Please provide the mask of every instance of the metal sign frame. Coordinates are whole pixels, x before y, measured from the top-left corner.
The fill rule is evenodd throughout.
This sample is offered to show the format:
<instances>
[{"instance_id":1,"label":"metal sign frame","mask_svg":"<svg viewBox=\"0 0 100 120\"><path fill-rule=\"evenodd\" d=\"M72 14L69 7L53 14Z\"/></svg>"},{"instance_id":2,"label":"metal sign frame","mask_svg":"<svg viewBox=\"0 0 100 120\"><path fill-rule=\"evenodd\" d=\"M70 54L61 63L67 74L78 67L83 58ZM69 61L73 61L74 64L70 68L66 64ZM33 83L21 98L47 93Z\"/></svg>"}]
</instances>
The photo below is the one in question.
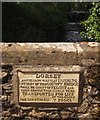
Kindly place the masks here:
<instances>
[{"instance_id":1,"label":"metal sign frame","mask_svg":"<svg viewBox=\"0 0 100 120\"><path fill-rule=\"evenodd\" d=\"M83 91L84 83L84 72L82 68L80 70L72 71L68 70L66 66L63 67L65 68L63 71L62 66L57 66L57 67L58 68L54 70L56 71L53 71L50 66L49 67L41 66L43 67L37 66L39 67L33 66L17 66L14 68L13 75L14 73L13 80L13 92L14 90L13 96L14 100L13 98L14 103L18 104L22 106L27 106L42 107L49 107L64 108L68 106L80 106L82 102ZM48 102L42 103L44 102L27 102L23 103L19 102L19 83L18 72L27 73L58 73L69 74L67 73L74 74L79 74L79 83L78 98L78 102L76 103L72 103L58 102L54 103L56 102L53 103L53 102L46 103ZM51 69L48 71L45 69L47 68ZM56 68L56 65L55 67L54 65L52 68ZM62 69L59 69L60 68Z\"/></svg>"}]
</instances>

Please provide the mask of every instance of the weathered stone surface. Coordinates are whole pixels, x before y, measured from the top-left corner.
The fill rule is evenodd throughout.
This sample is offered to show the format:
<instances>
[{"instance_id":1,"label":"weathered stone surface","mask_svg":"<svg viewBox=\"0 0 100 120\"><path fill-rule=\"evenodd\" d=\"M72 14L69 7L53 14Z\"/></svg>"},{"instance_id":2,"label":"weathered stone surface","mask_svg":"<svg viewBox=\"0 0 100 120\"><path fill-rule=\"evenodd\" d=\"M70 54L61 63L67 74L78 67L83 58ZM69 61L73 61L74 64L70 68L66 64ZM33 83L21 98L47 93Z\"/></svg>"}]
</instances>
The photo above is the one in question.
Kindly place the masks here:
<instances>
[{"instance_id":1,"label":"weathered stone surface","mask_svg":"<svg viewBox=\"0 0 100 120\"><path fill-rule=\"evenodd\" d=\"M33 111L29 113L29 116L39 118L43 118L47 116L46 112L38 112L34 110L31 110Z\"/></svg>"},{"instance_id":2,"label":"weathered stone surface","mask_svg":"<svg viewBox=\"0 0 100 120\"><path fill-rule=\"evenodd\" d=\"M35 120L30 117L27 116L23 119L26 120Z\"/></svg>"},{"instance_id":3,"label":"weathered stone surface","mask_svg":"<svg viewBox=\"0 0 100 120\"><path fill-rule=\"evenodd\" d=\"M89 43L85 42L87 43L82 42L84 43L29 43L2 43L0 44L2 55L2 64L8 63L9 64L25 64L42 65L72 65L79 64L77 63L84 65L88 65L95 64L95 62L98 62L100 57L99 53L100 49L100 43L93 42Z\"/></svg>"},{"instance_id":4,"label":"weathered stone surface","mask_svg":"<svg viewBox=\"0 0 100 120\"><path fill-rule=\"evenodd\" d=\"M77 44L78 56L78 61L80 65L82 65L87 66L92 65L99 62L98 59L100 55L99 54L99 50L100 44L99 46L100 43L94 42L86 43L88 42L82 42L84 43L79 43Z\"/></svg>"},{"instance_id":5,"label":"weathered stone surface","mask_svg":"<svg viewBox=\"0 0 100 120\"><path fill-rule=\"evenodd\" d=\"M0 98L0 101L6 101L7 100L7 96L6 95L2 95Z\"/></svg>"},{"instance_id":6,"label":"weathered stone surface","mask_svg":"<svg viewBox=\"0 0 100 120\"><path fill-rule=\"evenodd\" d=\"M93 107L92 111L92 115L97 116L98 115L100 110L99 109L98 104L94 104Z\"/></svg>"},{"instance_id":7,"label":"weathered stone surface","mask_svg":"<svg viewBox=\"0 0 100 120\"><path fill-rule=\"evenodd\" d=\"M72 112L66 111L61 111L61 117L62 119L66 119L70 117L71 113Z\"/></svg>"},{"instance_id":8,"label":"weathered stone surface","mask_svg":"<svg viewBox=\"0 0 100 120\"><path fill-rule=\"evenodd\" d=\"M0 43L0 53L2 52L2 58L1 64L3 68L3 75L1 71L1 73L5 79L3 79L4 81L0 86L0 90L2 90L2 95L0 96L0 100L2 100L2 112L3 114L2 119L5 120L13 119L16 120L20 119L23 120L29 120L50 119L60 119L58 120L65 119L70 119L72 118L76 120L79 119L79 120L84 119L90 119L94 120L95 119L99 120L100 116L100 43L93 42L89 43L88 42L84 43L29 43ZM21 107L23 106L19 106L14 103L13 102L14 97L12 95L12 84L13 79L12 76L13 76L12 71L13 70L15 65L31 65L38 66L36 65L44 66L48 66L61 65L62 67L68 65L69 67L67 71L71 70L69 68L73 66L74 65L79 65L84 67L85 84L84 89L83 101L80 107L69 107L65 106L66 109L60 109L62 110L56 109L51 110L53 109L48 110L46 107L43 111L40 107L37 111L27 107L23 108ZM78 68L74 67L73 70L74 71Z\"/></svg>"},{"instance_id":9,"label":"weathered stone surface","mask_svg":"<svg viewBox=\"0 0 100 120\"><path fill-rule=\"evenodd\" d=\"M88 120L93 120L93 119L90 113L84 113L86 114L82 114L78 116L79 120L84 119L82 120L90 119Z\"/></svg>"},{"instance_id":10,"label":"weathered stone surface","mask_svg":"<svg viewBox=\"0 0 100 120\"><path fill-rule=\"evenodd\" d=\"M8 74L6 72L2 72L0 69L0 78L3 77L4 77Z\"/></svg>"},{"instance_id":11,"label":"weathered stone surface","mask_svg":"<svg viewBox=\"0 0 100 120\"><path fill-rule=\"evenodd\" d=\"M87 112L89 104L87 103L82 102L84 103L78 108L78 112L85 113Z\"/></svg>"},{"instance_id":12,"label":"weathered stone surface","mask_svg":"<svg viewBox=\"0 0 100 120\"><path fill-rule=\"evenodd\" d=\"M2 63L15 64L25 64L42 65L70 65L77 64L77 60L76 45L75 43L52 43L54 44L48 43L41 43L29 44L27 43L23 44L25 43L10 44L10 47L9 44L5 43L6 44L1 44L2 48Z\"/></svg>"},{"instance_id":13,"label":"weathered stone surface","mask_svg":"<svg viewBox=\"0 0 100 120\"><path fill-rule=\"evenodd\" d=\"M10 112L8 111L3 111L2 114L3 117L9 117L10 116Z\"/></svg>"},{"instance_id":14,"label":"weathered stone surface","mask_svg":"<svg viewBox=\"0 0 100 120\"><path fill-rule=\"evenodd\" d=\"M51 120L54 119L60 119L61 118L56 110L55 112L51 112L48 116Z\"/></svg>"},{"instance_id":15,"label":"weathered stone surface","mask_svg":"<svg viewBox=\"0 0 100 120\"><path fill-rule=\"evenodd\" d=\"M29 111L33 109L32 107L22 107L20 108L24 111Z\"/></svg>"}]
</instances>

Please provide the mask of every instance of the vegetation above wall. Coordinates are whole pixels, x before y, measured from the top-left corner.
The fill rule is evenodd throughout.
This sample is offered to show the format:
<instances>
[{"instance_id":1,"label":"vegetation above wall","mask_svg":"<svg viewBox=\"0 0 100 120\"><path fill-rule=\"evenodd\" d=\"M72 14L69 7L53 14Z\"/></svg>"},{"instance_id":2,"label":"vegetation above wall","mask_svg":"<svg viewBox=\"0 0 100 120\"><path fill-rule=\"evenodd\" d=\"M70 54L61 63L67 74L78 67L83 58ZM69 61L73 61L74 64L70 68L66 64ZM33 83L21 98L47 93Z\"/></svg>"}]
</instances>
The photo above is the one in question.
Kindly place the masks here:
<instances>
[{"instance_id":1,"label":"vegetation above wall","mask_svg":"<svg viewBox=\"0 0 100 120\"><path fill-rule=\"evenodd\" d=\"M41 42L45 41L46 42L61 41L64 39L64 35L66 30L65 25L67 21L67 19L66 12L68 8L66 2L65 4L61 3L34 3L36 2L32 3L28 2L30 3L3 3L3 38L4 42L6 40L10 41L12 40L22 42L26 41L37 42Z\"/></svg>"},{"instance_id":2,"label":"vegetation above wall","mask_svg":"<svg viewBox=\"0 0 100 120\"><path fill-rule=\"evenodd\" d=\"M84 30L85 31L81 32L81 35L87 39L87 42L89 40L93 41L97 41L100 42L100 3L93 3L92 2L93 6L90 10L90 14L87 20L82 22L81 24L83 25L84 29Z\"/></svg>"},{"instance_id":3,"label":"vegetation above wall","mask_svg":"<svg viewBox=\"0 0 100 120\"><path fill-rule=\"evenodd\" d=\"M73 2L66 3L68 2L46 2L48 3L40 2L28 2L26 3L22 2L16 3L18 2L5 2L1 4L3 5L2 10L3 14L2 15L3 19L2 23L3 23L2 27L3 31L3 35L2 37L4 42L64 42L66 34L68 30L67 27L68 19L67 12L72 11L83 11L88 12L91 7L92 7L90 16L89 17L86 21L82 22L83 27L85 27L84 32L82 32L82 36L86 37L85 38L97 41L99 41L100 37L100 31L99 33L100 27L99 29L100 23L99 13L100 11L100 5L99 3L95 3L93 6L92 3L88 3L82 2L81 3L75 2L71 3Z\"/></svg>"}]
</instances>

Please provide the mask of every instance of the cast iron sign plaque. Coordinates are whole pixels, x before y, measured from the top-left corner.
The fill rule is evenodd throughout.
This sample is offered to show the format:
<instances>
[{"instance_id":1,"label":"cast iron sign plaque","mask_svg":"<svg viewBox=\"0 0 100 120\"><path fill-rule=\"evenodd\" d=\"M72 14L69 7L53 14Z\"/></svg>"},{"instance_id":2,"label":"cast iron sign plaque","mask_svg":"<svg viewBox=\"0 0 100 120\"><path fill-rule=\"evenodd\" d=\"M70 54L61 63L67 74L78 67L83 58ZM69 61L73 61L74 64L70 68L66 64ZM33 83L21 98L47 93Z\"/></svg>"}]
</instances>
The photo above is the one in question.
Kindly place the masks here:
<instances>
[{"instance_id":1,"label":"cast iron sign plaque","mask_svg":"<svg viewBox=\"0 0 100 120\"><path fill-rule=\"evenodd\" d=\"M31 67L27 66L29 67L20 67L15 69L14 76L14 91L15 91L14 95L17 95L13 98L17 98L14 100L17 100L19 104L25 105L42 106L55 106L57 107L66 105L71 106L78 105L81 103L82 95L83 82L82 78L82 74L83 72L81 71L79 66L69 66L64 67L60 66L48 67Z\"/></svg>"}]
</instances>

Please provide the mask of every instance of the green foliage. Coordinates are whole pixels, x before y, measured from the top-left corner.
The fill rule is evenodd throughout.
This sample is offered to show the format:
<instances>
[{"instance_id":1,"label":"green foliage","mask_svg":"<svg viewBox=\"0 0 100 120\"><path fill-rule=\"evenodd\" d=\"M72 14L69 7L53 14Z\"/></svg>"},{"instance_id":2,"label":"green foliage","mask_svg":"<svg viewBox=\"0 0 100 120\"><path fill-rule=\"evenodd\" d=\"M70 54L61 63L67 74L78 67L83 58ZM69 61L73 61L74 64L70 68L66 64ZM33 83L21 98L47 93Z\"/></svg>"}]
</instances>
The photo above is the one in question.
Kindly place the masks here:
<instances>
[{"instance_id":1,"label":"green foliage","mask_svg":"<svg viewBox=\"0 0 100 120\"><path fill-rule=\"evenodd\" d=\"M3 17L2 24L2 34L3 41L10 42L51 42L61 42L65 41L66 38L65 37L67 30L67 24L69 17L68 19L67 12L70 11L75 11L79 10L86 11L91 7L91 3L79 2L57 2L18 2L20 3L14 2L3 2L2 5L2 19ZM75 19L74 17L73 20Z\"/></svg>"},{"instance_id":2,"label":"green foliage","mask_svg":"<svg viewBox=\"0 0 100 120\"><path fill-rule=\"evenodd\" d=\"M81 32L82 37L86 38L88 42L88 40L95 41L96 41L100 42L100 3L93 3L93 6L90 10L90 14L87 20L86 20L80 23L83 25L84 29L85 30Z\"/></svg>"},{"instance_id":3,"label":"green foliage","mask_svg":"<svg viewBox=\"0 0 100 120\"><path fill-rule=\"evenodd\" d=\"M91 2L71 2L70 5L69 5L71 10L73 11L77 10L75 11L86 11L87 12L90 7L91 9ZM69 4L69 3L68 2L68 4Z\"/></svg>"},{"instance_id":4,"label":"green foliage","mask_svg":"<svg viewBox=\"0 0 100 120\"><path fill-rule=\"evenodd\" d=\"M3 40L7 40L8 39L10 40L23 42L24 41L38 42L42 42L44 41L46 42L63 41L65 35L67 19L66 12L68 7L67 3L61 3L51 2L53 3L47 2L48 3L35 2L29 3L31 2L23 3L25 2L22 2L18 3L3 3Z\"/></svg>"}]
</instances>

